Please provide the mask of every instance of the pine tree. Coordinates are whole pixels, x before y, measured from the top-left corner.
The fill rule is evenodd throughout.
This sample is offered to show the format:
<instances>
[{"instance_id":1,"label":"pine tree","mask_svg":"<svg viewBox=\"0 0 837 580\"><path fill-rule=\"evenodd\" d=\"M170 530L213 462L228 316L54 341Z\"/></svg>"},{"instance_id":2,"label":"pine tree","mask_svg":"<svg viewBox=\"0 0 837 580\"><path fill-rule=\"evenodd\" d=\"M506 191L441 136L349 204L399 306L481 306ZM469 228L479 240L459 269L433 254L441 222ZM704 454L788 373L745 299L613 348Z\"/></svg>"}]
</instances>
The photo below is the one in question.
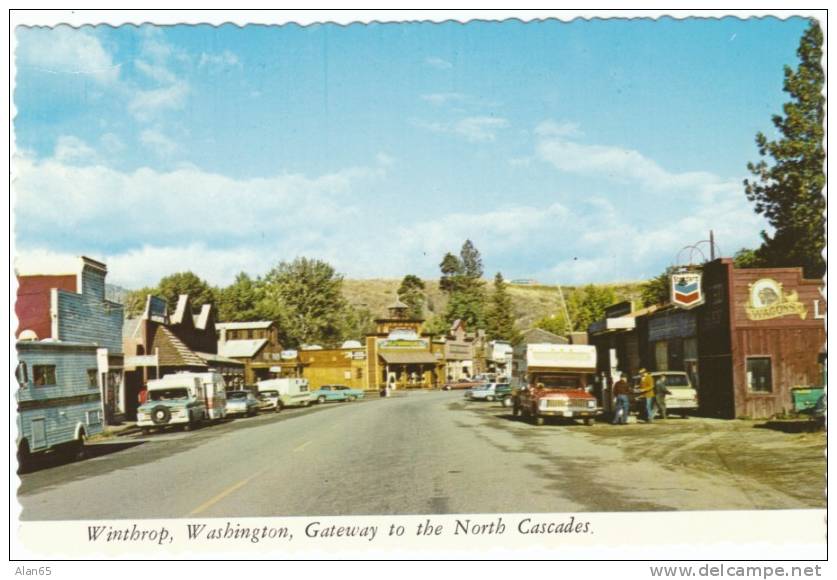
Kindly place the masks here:
<instances>
[{"instance_id":1,"label":"pine tree","mask_svg":"<svg viewBox=\"0 0 837 580\"><path fill-rule=\"evenodd\" d=\"M762 160L757 163L748 163L748 169L757 179L744 181L747 199L755 203L755 211L765 216L776 232L772 235L762 232L763 245L756 251L761 262L770 266L802 266L807 277L821 277L826 269L822 254L825 243L824 199L822 193L825 182L823 165L825 157L823 143L824 98L823 94L824 74L821 64L823 36L819 23L813 19L802 37L797 53L800 63L795 71L786 65L784 72L784 89L792 98L783 106L784 116L775 115L772 120L781 137L771 142L762 132L757 134L756 141ZM766 157L773 158L769 165Z\"/></svg>"},{"instance_id":2,"label":"pine tree","mask_svg":"<svg viewBox=\"0 0 837 580\"><path fill-rule=\"evenodd\" d=\"M426 299L424 282L418 277L409 273L403 279L397 291L399 299L409 307L408 314L411 318L416 319L424 318L424 307Z\"/></svg>"},{"instance_id":3,"label":"pine tree","mask_svg":"<svg viewBox=\"0 0 837 580\"><path fill-rule=\"evenodd\" d=\"M511 298L507 291L506 284L501 273L498 272L495 276L493 289L488 310L486 317L486 330L489 337L498 340L503 340L511 342L516 342L518 335L515 326L515 322Z\"/></svg>"},{"instance_id":4,"label":"pine tree","mask_svg":"<svg viewBox=\"0 0 837 580\"><path fill-rule=\"evenodd\" d=\"M468 329L481 328L484 322L485 290L483 281L481 277L483 273L482 260L479 252L470 240L466 240L463 244L458 258L449 253L445 255L441 264L442 274L440 281L440 287L450 295L445 313L445 319L449 324L458 319L464 320Z\"/></svg>"}]
</instances>

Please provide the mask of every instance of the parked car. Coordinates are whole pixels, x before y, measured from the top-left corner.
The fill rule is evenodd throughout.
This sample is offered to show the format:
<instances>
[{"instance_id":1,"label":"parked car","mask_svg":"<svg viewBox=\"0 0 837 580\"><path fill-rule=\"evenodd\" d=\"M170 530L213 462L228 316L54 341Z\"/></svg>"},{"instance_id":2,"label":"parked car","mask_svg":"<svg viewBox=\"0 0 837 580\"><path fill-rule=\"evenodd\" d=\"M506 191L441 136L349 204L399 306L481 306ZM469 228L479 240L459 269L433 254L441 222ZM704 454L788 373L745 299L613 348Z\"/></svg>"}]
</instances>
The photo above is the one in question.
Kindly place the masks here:
<instances>
[{"instance_id":1,"label":"parked car","mask_svg":"<svg viewBox=\"0 0 837 580\"><path fill-rule=\"evenodd\" d=\"M260 409L264 410L277 412L281 410L282 406L279 391L275 390L260 390L259 395L259 402Z\"/></svg>"},{"instance_id":2,"label":"parked car","mask_svg":"<svg viewBox=\"0 0 837 580\"><path fill-rule=\"evenodd\" d=\"M352 389L347 386L334 384L332 385L323 385L317 390L311 393L314 400L320 404L330 401L350 401L363 397L363 391L356 389Z\"/></svg>"},{"instance_id":3,"label":"parked car","mask_svg":"<svg viewBox=\"0 0 837 580\"><path fill-rule=\"evenodd\" d=\"M491 383L481 385L468 390L465 394L465 397L470 400L492 402L497 400L497 388L501 386L507 386L509 385L494 383Z\"/></svg>"},{"instance_id":4,"label":"parked car","mask_svg":"<svg viewBox=\"0 0 837 580\"><path fill-rule=\"evenodd\" d=\"M445 390L450 390L469 389L486 383L486 381L480 380L469 379L465 378L466 379L460 379L444 384L442 388Z\"/></svg>"},{"instance_id":5,"label":"parked car","mask_svg":"<svg viewBox=\"0 0 837 580\"><path fill-rule=\"evenodd\" d=\"M698 410L699 404L697 391L691 383L687 373L676 371L660 371L650 373L656 385L665 387L670 393L664 398L668 414L673 413L685 417L688 411ZM645 413L644 398L636 395L632 401L632 409L641 414ZM639 377L635 377L635 384L639 385Z\"/></svg>"},{"instance_id":6,"label":"parked car","mask_svg":"<svg viewBox=\"0 0 837 580\"><path fill-rule=\"evenodd\" d=\"M226 415L225 381L220 374L212 372L201 373L181 372L163 376L159 379L149 381L147 387L147 400L137 409L137 425L147 432L154 428L161 428L171 425L181 425L188 431L203 421L223 419Z\"/></svg>"},{"instance_id":7,"label":"parked car","mask_svg":"<svg viewBox=\"0 0 837 580\"><path fill-rule=\"evenodd\" d=\"M244 390L245 391L231 391L227 393L227 415L230 416L236 415L251 416L258 414L260 404L252 392Z\"/></svg>"},{"instance_id":8,"label":"parked car","mask_svg":"<svg viewBox=\"0 0 837 580\"><path fill-rule=\"evenodd\" d=\"M494 392L495 399L501 403L503 407L511 408L513 405L513 390L511 384L507 383L498 383L495 388L495 394Z\"/></svg>"}]
</instances>

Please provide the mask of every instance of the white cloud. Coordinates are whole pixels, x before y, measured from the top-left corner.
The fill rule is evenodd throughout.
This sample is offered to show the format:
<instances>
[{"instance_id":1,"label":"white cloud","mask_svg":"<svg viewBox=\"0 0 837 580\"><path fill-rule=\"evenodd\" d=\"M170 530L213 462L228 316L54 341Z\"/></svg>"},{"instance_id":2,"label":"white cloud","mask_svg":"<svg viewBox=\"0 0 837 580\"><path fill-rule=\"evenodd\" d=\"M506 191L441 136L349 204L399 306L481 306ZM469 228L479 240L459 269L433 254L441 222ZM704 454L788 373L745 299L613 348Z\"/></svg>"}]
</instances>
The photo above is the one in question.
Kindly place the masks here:
<instances>
[{"instance_id":1,"label":"white cloud","mask_svg":"<svg viewBox=\"0 0 837 580\"><path fill-rule=\"evenodd\" d=\"M464 138L470 142L483 143L495 141L499 130L509 127L509 123L507 119L500 117L467 117L456 121L448 122L429 122L421 120L413 120L412 124L423 129L438 133L452 134Z\"/></svg>"},{"instance_id":2,"label":"white cloud","mask_svg":"<svg viewBox=\"0 0 837 580\"><path fill-rule=\"evenodd\" d=\"M651 189L660 190L670 188L693 188L719 181L717 177L707 172L694 172L674 173L668 172L653 160L632 149L607 145L584 144L571 140L566 132L556 132L560 127L556 125L540 125L538 134L540 138L536 146L537 156L563 172L607 177L616 181L634 182Z\"/></svg>"},{"instance_id":3,"label":"white cloud","mask_svg":"<svg viewBox=\"0 0 837 580\"><path fill-rule=\"evenodd\" d=\"M453 63L439 57L433 57L429 57L425 59L425 63L430 66L437 69L441 70L445 70L453 68Z\"/></svg>"},{"instance_id":4,"label":"white cloud","mask_svg":"<svg viewBox=\"0 0 837 580\"><path fill-rule=\"evenodd\" d=\"M60 136L57 141L55 146L53 155L57 162L69 164L88 163L95 160L97 157L96 151L85 142L74 136Z\"/></svg>"},{"instance_id":5,"label":"white cloud","mask_svg":"<svg viewBox=\"0 0 837 580\"><path fill-rule=\"evenodd\" d=\"M128 111L140 121L150 121L162 111L181 109L185 104L190 88L186 82L179 82L159 88L141 91L137 91L129 101L128 106Z\"/></svg>"},{"instance_id":6,"label":"white cloud","mask_svg":"<svg viewBox=\"0 0 837 580\"><path fill-rule=\"evenodd\" d=\"M93 32L83 29L76 29L66 26L58 26L51 29L21 27L17 29L18 46L17 55L19 66L32 68L45 73L60 75L82 75L93 80L101 85L111 85L119 79L120 65L114 62Z\"/></svg>"},{"instance_id":7,"label":"white cloud","mask_svg":"<svg viewBox=\"0 0 837 580\"><path fill-rule=\"evenodd\" d=\"M468 97L461 93L449 92L447 93L434 93L421 95L421 99L434 105L439 106L451 103L460 103L468 100Z\"/></svg>"},{"instance_id":8,"label":"white cloud","mask_svg":"<svg viewBox=\"0 0 837 580\"><path fill-rule=\"evenodd\" d=\"M538 125L535 129L535 134L544 137L577 137L581 135L580 127L577 123L566 121L557 122L552 120L546 120Z\"/></svg>"},{"instance_id":9,"label":"white cloud","mask_svg":"<svg viewBox=\"0 0 837 580\"><path fill-rule=\"evenodd\" d=\"M240 61L236 54L226 49L220 53L209 53L203 52L200 57L198 63L198 68L208 68L212 70L217 71L241 66Z\"/></svg>"},{"instance_id":10,"label":"white cloud","mask_svg":"<svg viewBox=\"0 0 837 580\"><path fill-rule=\"evenodd\" d=\"M146 147L161 156L170 156L179 150L179 145L158 128L144 129L140 134L140 142Z\"/></svg>"}]
</instances>

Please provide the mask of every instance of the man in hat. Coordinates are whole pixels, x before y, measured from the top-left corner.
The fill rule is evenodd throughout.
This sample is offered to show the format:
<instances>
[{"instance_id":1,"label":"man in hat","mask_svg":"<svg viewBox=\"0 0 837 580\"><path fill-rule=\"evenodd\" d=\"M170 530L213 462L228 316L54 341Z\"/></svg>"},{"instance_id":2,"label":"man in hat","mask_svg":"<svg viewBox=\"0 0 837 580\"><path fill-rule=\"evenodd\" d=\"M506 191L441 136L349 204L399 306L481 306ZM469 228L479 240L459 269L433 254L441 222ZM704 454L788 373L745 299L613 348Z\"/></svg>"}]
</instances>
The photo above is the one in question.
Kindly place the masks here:
<instances>
[{"instance_id":1,"label":"man in hat","mask_svg":"<svg viewBox=\"0 0 837 580\"><path fill-rule=\"evenodd\" d=\"M646 420L649 423L653 422L655 398L655 386L653 378L649 372L644 368L639 369L640 381L639 396L645 400Z\"/></svg>"}]
</instances>

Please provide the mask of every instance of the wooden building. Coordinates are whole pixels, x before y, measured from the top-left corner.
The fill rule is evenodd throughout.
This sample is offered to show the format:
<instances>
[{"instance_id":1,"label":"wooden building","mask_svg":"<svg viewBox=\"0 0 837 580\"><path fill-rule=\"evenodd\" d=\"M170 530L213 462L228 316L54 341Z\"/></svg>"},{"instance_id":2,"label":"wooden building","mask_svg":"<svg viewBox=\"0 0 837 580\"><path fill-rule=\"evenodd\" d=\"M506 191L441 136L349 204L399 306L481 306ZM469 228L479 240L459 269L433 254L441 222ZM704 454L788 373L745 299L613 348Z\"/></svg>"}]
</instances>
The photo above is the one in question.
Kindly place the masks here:
<instances>
[{"instance_id":1,"label":"wooden building","mask_svg":"<svg viewBox=\"0 0 837 580\"><path fill-rule=\"evenodd\" d=\"M375 389L375 386L370 386L366 372L366 349L358 341L349 341L339 348L325 349L303 349L298 352L299 362L302 366L302 375L309 380L309 389L313 391L326 384L341 384L354 388L366 390Z\"/></svg>"},{"instance_id":2,"label":"wooden building","mask_svg":"<svg viewBox=\"0 0 837 580\"><path fill-rule=\"evenodd\" d=\"M18 285L15 311L19 325L15 335L21 341L55 341L85 345L96 349L96 365L90 368L95 372L91 378L100 388L104 418L107 423L120 423L125 411L126 397L123 379L123 358L122 343L123 305L105 299L106 265L85 256L68 260L63 259L49 262L17 262L16 269Z\"/></svg>"},{"instance_id":3,"label":"wooden building","mask_svg":"<svg viewBox=\"0 0 837 580\"><path fill-rule=\"evenodd\" d=\"M717 259L702 267L702 286L705 303L692 309L684 310L667 303L637 311L614 304L604 318L588 328L591 342L597 346L600 371L612 375L622 371L634 376L640 367L661 371L686 371L698 389L701 411L709 416L765 418L792 409L791 388L821 385L822 370L818 361L825 347L825 304L820 289L821 281L804 279L799 268L736 269L731 259Z\"/></svg>"},{"instance_id":4,"label":"wooden building","mask_svg":"<svg viewBox=\"0 0 837 580\"><path fill-rule=\"evenodd\" d=\"M271 378L276 375L289 376L297 376L292 373L277 371L277 367L282 368L287 366L289 358L278 338L278 329L273 321L254 321L250 322L232 322L216 323L215 328L217 336L217 350L218 354L238 361L244 364L244 380L246 384L253 385L259 380Z\"/></svg>"}]
</instances>

